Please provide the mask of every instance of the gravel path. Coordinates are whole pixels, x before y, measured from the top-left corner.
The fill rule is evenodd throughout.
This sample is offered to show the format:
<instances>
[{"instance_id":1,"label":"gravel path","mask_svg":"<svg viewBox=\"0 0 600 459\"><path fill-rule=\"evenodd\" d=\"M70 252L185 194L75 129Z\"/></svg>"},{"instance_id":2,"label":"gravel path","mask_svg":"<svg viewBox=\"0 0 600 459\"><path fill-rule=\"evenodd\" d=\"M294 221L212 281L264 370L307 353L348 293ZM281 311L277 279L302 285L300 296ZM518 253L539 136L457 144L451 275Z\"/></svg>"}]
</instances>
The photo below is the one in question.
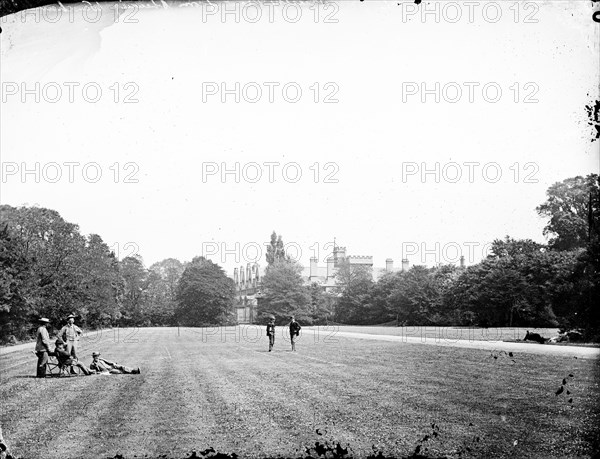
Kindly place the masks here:
<instances>
[{"instance_id":1,"label":"gravel path","mask_svg":"<svg viewBox=\"0 0 600 459\"><path fill-rule=\"evenodd\" d=\"M504 351L509 352L523 352L550 355L569 356L586 359L597 359L600 355L600 348L563 345L552 345L523 342L460 340L443 339L432 337L397 336L351 332L340 331L336 331L334 336L361 339L367 339L385 341L393 341L414 344L425 344L449 347L456 347L476 349Z\"/></svg>"}]
</instances>

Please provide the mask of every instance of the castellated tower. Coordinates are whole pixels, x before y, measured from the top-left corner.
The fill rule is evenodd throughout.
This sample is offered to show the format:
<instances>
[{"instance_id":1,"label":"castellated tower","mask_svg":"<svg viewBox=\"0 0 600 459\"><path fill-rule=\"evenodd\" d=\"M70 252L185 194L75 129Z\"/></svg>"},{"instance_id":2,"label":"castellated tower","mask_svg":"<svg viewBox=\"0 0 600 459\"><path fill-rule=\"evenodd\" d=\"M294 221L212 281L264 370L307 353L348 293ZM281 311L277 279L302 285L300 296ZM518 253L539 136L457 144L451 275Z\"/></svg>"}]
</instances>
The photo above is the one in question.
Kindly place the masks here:
<instances>
[{"instance_id":1,"label":"castellated tower","mask_svg":"<svg viewBox=\"0 0 600 459\"><path fill-rule=\"evenodd\" d=\"M346 258L346 247L339 247L335 246L333 251L334 267L338 267L341 262Z\"/></svg>"},{"instance_id":2,"label":"castellated tower","mask_svg":"<svg viewBox=\"0 0 600 459\"><path fill-rule=\"evenodd\" d=\"M346 259L350 265L360 265L373 266L373 257L371 256L366 256L350 255L346 257Z\"/></svg>"}]
</instances>

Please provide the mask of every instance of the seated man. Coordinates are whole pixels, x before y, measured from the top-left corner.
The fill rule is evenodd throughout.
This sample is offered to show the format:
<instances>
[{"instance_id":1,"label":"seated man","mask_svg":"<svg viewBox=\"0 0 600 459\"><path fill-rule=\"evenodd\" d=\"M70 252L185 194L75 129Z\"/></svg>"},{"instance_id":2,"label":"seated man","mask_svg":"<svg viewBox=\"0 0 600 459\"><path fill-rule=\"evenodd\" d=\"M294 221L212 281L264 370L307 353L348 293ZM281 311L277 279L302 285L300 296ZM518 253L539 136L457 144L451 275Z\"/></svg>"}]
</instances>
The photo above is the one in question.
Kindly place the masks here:
<instances>
[{"instance_id":1,"label":"seated man","mask_svg":"<svg viewBox=\"0 0 600 459\"><path fill-rule=\"evenodd\" d=\"M90 375L94 373L89 369L75 359L72 358L70 352L67 351L65 342L61 338L57 338L55 342L55 351L48 354L51 355L56 356L60 366L63 367L67 365L72 365L77 367L81 369L85 375ZM70 372L74 373L73 368Z\"/></svg>"},{"instance_id":2,"label":"seated man","mask_svg":"<svg viewBox=\"0 0 600 459\"><path fill-rule=\"evenodd\" d=\"M114 374L140 374L140 368L134 369L125 366L119 365L115 362L111 362L101 358L99 352L93 352L92 356L94 361L90 364L90 368L98 372L108 372Z\"/></svg>"}]
</instances>

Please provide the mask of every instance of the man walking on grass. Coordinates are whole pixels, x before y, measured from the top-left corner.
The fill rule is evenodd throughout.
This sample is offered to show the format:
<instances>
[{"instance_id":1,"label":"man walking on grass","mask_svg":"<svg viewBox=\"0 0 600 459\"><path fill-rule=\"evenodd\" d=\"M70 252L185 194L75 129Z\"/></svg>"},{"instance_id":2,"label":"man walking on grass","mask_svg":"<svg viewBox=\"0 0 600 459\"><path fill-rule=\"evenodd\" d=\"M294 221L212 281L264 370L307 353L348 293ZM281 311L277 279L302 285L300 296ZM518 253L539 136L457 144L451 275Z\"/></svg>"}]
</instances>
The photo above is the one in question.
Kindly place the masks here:
<instances>
[{"instance_id":1,"label":"man walking on grass","mask_svg":"<svg viewBox=\"0 0 600 459\"><path fill-rule=\"evenodd\" d=\"M299 335L299 333L301 329L301 327L297 321L296 323L294 316L290 316L291 321L289 325L290 332L290 336L292 348L292 351L296 351L295 345L296 343L296 339Z\"/></svg>"},{"instance_id":2,"label":"man walking on grass","mask_svg":"<svg viewBox=\"0 0 600 459\"><path fill-rule=\"evenodd\" d=\"M48 354L50 351L50 340L47 327L50 322L50 320L46 318L41 318L37 321L41 324L37 330L36 345L35 350L38 357L36 377L41 378L45 378L46 374L46 365L48 361Z\"/></svg>"},{"instance_id":3,"label":"man walking on grass","mask_svg":"<svg viewBox=\"0 0 600 459\"><path fill-rule=\"evenodd\" d=\"M76 351L78 346L77 345L79 338L83 333L81 329L74 324L75 316L72 314L67 317L68 322L60 331L58 335L66 344L66 349L69 354L75 359L77 359Z\"/></svg>"},{"instance_id":4,"label":"man walking on grass","mask_svg":"<svg viewBox=\"0 0 600 459\"><path fill-rule=\"evenodd\" d=\"M267 323L267 328L266 333L269 338L269 352L271 352L274 345L275 339L275 317L270 317L268 325Z\"/></svg>"}]
</instances>

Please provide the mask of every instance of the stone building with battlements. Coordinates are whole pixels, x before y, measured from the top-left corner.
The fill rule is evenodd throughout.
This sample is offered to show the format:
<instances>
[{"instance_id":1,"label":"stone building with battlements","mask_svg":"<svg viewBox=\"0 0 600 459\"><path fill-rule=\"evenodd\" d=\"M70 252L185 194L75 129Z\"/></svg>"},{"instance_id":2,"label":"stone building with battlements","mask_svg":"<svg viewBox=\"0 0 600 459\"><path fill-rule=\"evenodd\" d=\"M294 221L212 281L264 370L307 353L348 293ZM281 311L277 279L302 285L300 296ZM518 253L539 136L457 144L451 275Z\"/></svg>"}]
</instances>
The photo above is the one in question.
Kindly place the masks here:
<instances>
[{"instance_id":1,"label":"stone building with battlements","mask_svg":"<svg viewBox=\"0 0 600 459\"><path fill-rule=\"evenodd\" d=\"M382 276L387 273L401 271L407 271L409 268L409 261L403 258L401 268L395 268L391 258L386 259L385 267L375 267L373 261L373 256L353 255L346 255L346 247L336 247L331 255L325 261L325 266L319 266L318 258L311 258L309 266L304 268L302 274L304 280L306 284L318 283L327 292L334 292L336 285L336 272L343 261L348 262L352 266L357 266L369 268L372 272L373 280L376 281Z\"/></svg>"},{"instance_id":2,"label":"stone building with battlements","mask_svg":"<svg viewBox=\"0 0 600 459\"><path fill-rule=\"evenodd\" d=\"M317 258L311 258L308 267L304 267L301 274L305 284L310 285L315 283L321 286L325 292L333 293L336 286L336 272L343 261L347 261L352 266L363 266L371 269L373 280L377 281L380 277L387 273L401 271L408 271L410 262L404 258L400 268L395 268L391 258L386 259L385 267L374 267L373 256L346 255L346 248L335 246L333 252L325 261L325 265L320 266ZM248 263L246 267L242 266L234 269L233 278L235 286L235 310L238 323L243 324L253 323L255 321L256 307L261 296L260 283L265 271L258 263Z\"/></svg>"}]
</instances>

